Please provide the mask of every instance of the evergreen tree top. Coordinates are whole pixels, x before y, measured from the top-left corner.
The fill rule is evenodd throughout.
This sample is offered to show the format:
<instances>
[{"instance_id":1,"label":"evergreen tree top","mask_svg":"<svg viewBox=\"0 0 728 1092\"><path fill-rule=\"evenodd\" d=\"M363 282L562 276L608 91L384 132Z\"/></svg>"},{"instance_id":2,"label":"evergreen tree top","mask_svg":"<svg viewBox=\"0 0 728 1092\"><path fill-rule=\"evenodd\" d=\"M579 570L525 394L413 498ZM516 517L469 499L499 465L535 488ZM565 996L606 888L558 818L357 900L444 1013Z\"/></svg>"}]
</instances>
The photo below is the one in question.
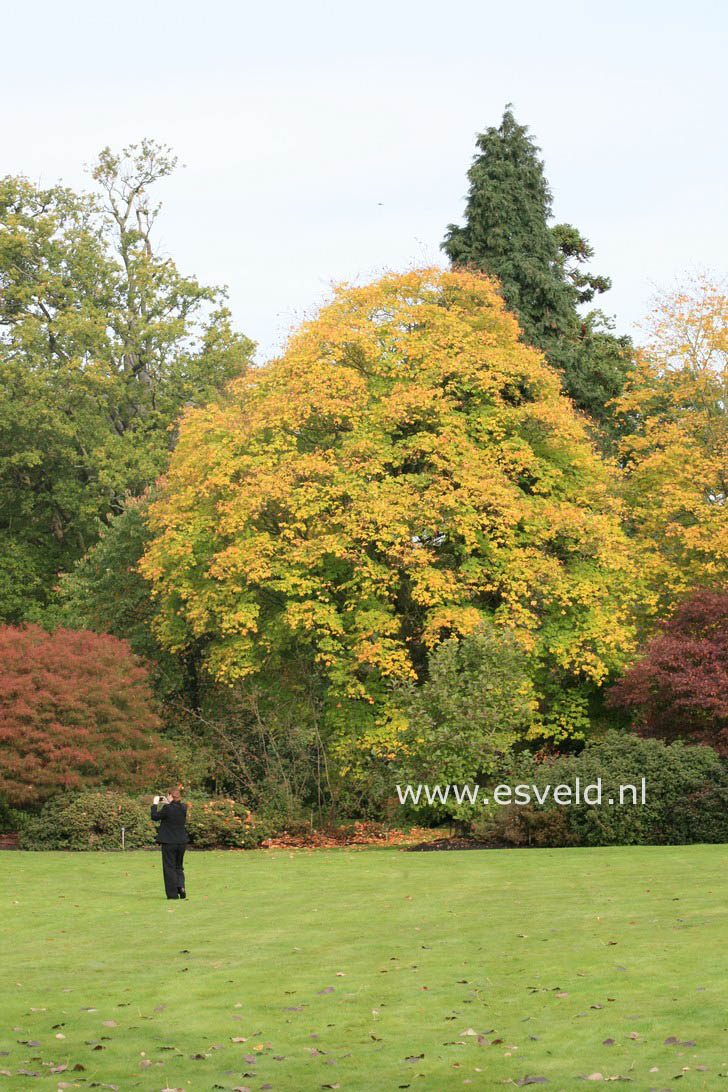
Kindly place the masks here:
<instances>
[{"instance_id":1,"label":"evergreen tree top","mask_svg":"<svg viewBox=\"0 0 728 1092\"><path fill-rule=\"evenodd\" d=\"M507 104L500 125L490 127L476 137L476 153L467 174L469 185L463 225L449 224L442 247L454 265L480 270L497 278L508 309L518 316L525 340L541 349L564 377L564 387L577 406L602 421L607 403L621 390L627 365L628 341L614 337L600 311L583 316L577 308L610 288L610 279L586 272L583 267L594 251L576 228L568 224L551 225L553 200L539 149L527 127L516 120L511 103Z\"/></svg>"}]
</instances>

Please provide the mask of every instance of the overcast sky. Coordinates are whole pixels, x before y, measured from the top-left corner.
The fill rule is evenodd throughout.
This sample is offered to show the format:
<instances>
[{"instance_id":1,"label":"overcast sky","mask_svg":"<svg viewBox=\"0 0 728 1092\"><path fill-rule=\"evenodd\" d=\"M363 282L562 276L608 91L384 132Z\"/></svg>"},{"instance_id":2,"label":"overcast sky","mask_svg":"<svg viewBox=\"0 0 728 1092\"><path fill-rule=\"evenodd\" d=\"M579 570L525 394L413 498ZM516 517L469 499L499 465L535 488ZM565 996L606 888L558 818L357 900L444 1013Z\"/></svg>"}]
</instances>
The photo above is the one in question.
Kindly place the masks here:
<instances>
[{"instance_id":1,"label":"overcast sky","mask_svg":"<svg viewBox=\"0 0 728 1092\"><path fill-rule=\"evenodd\" d=\"M476 132L499 122L506 101L537 138L555 198L555 217L577 225L596 248L593 271L611 276L614 286L601 305L617 317L618 329L632 332L656 286L668 286L687 269L728 270L726 96L728 6L721 1L636 0L601 3L408 0L250 2L246 0L133 0L116 6L95 0L2 5L0 175L22 173L43 184L85 185L84 167L106 143L117 149L146 135L172 145L187 168L160 184L160 238L181 269L207 282L228 284L237 327L260 343L259 360L276 351L292 325L316 310L336 281L369 279L383 271L444 261L439 248L447 222L460 220Z\"/></svg>"}]
</instances>

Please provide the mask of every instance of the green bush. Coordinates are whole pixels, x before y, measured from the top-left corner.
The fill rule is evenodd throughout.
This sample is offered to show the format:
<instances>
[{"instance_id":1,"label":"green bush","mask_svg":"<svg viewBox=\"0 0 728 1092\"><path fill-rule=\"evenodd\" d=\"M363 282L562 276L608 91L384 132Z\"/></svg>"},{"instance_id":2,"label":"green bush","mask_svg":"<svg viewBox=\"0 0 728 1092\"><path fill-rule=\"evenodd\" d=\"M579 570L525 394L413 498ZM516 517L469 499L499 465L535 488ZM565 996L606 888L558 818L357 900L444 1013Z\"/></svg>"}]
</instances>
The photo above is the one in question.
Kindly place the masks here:
<instances>
[{"instance_id":1,"label":"green bush","mask_svg":"<svg viewBox=\"0 0 728 1092\"><path fill-rule=\"evenodd\" d=\"M148 798L134 798L116 793L84 792L56 797L47 803L37 816L24 816L20 825L20 848L31 850L106 850L121 849L122 826L124 830L124 844L128 850L154 846L158 827L151 819ZM191 844L199 848L235 847L240 848L255 848L272 832L270 824L256 820L242 803L229 799L217 798L212 800L194 799L188 802L187 826Z\"/></svg>"},{"instance_id":2,"label":"green bush","mask_svg":"<svg viewBox=\"0 0 728 1092\"><path fill-rule=\"evenodd\" d=\"M483 839L514 845L564 845L601 846L612 845L714 843L728 842L728 767L712 748L644 739L630 734L612 731L602 741L589 743L580 754L559 757L539 764L523 758L517 777L508 783L536 786L542 794L547 785L567 784L574 787L578 776L582 789L602 778L602 805L593 806L582 803L559 806L549 799L543 804L494 806L472 822L473 833ZM643 776L646 780L646 803L608 804L609 797L618 801L620 785L636 785L639 795Z\"/></svg>"},{"instance_id":3,"label":"green bush","mask_svg":"<svg viewBox=\"0 0 728 1092\"><path fill-rule=\"evenodd\" d=\"M577 839L570 829L566 808L559 807L547 808L538 806L510 804L496 807L493 812L473 821L472 832L475 836L495 844L517 847L535 846L540 847L560 847L578 845Z\"/></svg>"},{"instance_id":4,"label":"green bush","mask_svg":"<svg viewBox=\"0 0 728 1092\"><path fill-rule=\"evenodd\" d=\"M535 701L526 658L511 633L484 619L476 631L462 638L452 637L438 644L428 656L427 679L418 686L412 681L395 689L395 701L407 726L400 738L402 749L399 761L392 771L399 783L481 783L501 768L514 743L524 734L533 720ZM463 810L454 800L432 809L435 818L462 818Z\"/></svg>"},{"instance_id":5,"label":"green bush","mask_svg":"<svg viewBox=\"0 0 728 1092\"><path fill-rule=\"evenodd\" d=\"M124 828L124 844L129 850L154 845L156 829L150 818L149 804L123 794L110 792L84 792L79 794L58 796L47 802L37 816L25 816L20 826L20 845L23 850L110 850L122 848L122 828Z\"/></svg>"},{"instance_id":6,"label":"green bush","mask_svg":"<svg viewBox=\"0 0 728 1092\"><path fill-rule=\"evenodd\" d=\"M6 800L0 798L0 834L15 833L21 824L22 820L22 813L8 804Z\"/></svg>"},{"instance_id":7,"label":"green bush","mask_svg":"<svg viewBox=\"0 0 728 1092\"><path fill-rule=\"evenodd\" d=\"M259 803L255 811L256 822L265 826L270 835L282 833L301 834L311 829L312 823L313 809L306 807L279 783L271 778L261 784ZM317 817L320 823L324 817L319 814Z\"/></svg>"},{"instance_id":8,"label":"green bush","mask_svg":"<svg viewBox=\"0 0 728 1092\"><path fill-rule=\"evenodd\" d=\"M192 844L199 848L255 848L273 832L269 825L255 818L244 804L229 798L217 798L209 800L192 800L188 802L187 827Z\"/></svg>"}]
</instances>

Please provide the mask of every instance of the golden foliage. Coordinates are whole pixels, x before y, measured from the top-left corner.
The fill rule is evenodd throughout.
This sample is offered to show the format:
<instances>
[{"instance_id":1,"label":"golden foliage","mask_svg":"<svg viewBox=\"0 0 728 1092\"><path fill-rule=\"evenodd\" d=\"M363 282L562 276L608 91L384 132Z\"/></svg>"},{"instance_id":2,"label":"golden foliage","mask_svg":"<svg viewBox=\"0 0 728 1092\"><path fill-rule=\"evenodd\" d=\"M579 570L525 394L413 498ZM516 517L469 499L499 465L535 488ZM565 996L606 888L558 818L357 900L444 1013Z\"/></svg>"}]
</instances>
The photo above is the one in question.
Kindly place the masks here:
<instances>
[{"instance_id":1,"label":"golden foliage","mask_svg":"<svg viewBox=\"0 0 728 1092\"><path fill-rule=\"evenodd\" d=\"M669 609L690 587L723 584L728 580L728 302L724 287L700 276L690 281L685 289L663 295L656 302L647 326L648 339L636 370L616 406L629 431L621 446L626 496L632 532L641 551L645 607L650 611Z\"/></svg>"},{"instance_id":2,"label":"golden foliage","mask_svg":"<svg viewBox=\"0 0 728 1092\"><path fill-rule=\"evenodd\" d=\"M471 633L485 614L512 628L534 661L554 677L598 681L632 648L626 601L633 574L610 469L593 450L582 423L541 354L520 342L517 321L506 311L493 281L474 273L425 269L338 290L332 302L294 335L282 357L232 383L227 401L188 412L153 521L157 536L142 565L163 605L161 638L174 650L201 639L212 674L228 683L270 668L292 646L310 648L312 666L340 698L380 705L386 678L410 678L427 650L447 635Z\"/></svg>"}]
</instances>

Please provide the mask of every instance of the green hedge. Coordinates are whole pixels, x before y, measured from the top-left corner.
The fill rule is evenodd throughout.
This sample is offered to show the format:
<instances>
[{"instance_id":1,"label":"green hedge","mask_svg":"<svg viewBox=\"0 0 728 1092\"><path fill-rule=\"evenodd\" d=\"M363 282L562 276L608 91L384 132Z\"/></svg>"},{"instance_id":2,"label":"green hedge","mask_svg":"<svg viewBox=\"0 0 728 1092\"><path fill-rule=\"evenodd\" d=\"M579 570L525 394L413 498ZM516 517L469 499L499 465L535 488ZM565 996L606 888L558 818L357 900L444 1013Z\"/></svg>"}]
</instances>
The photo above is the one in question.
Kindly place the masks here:
<instances>
[{"instance_id":1,"label":"green hedge","mask_svg":"<svg viewBox=\"0 0 728 1092\"><path fill-rule=\"evenodd\" d=\"M124 828L124 845L128 850L154 846L158 826L150 820L150 801L113 792L83 792L55 797L35 816L23 816L19 825L20 847L27 850L114 850L122 848L122 828ZM249 848L257 846L272 832L268 823L258 822L241 802L219 798L214 800L196 799L189 801L187 824L191 845L200 848L232 847Z\"/></svg>"},{"instance_id":2,"label":"green hedge","mask_svg":"<svg viewBox=\"0 0 728 1092\"><path fill-rule=\"evenodd\" d=\"M109 850L122 848L122 826L124 830L125 848L132 849L153 845L156 831L150 817L150 806L137 799L115 792L82 792L77 794L58 796L47 802L37 816L25 816L19 831L21 849L34 850Z\"/></svg>"},{"instance_id":3,"label":"green hedge","mask_svg":"<svg viewBox=\"0 0 728 1092\"><path fill-rule=\"evenodd\" d=\"M630 734L612 731L601 741L587 744L581 753L538 764L524 757L507 783L535 785L542 793L547 785L567 784L573 786L579 777L582 788L601 777L603 802L599 807L582 804L555 805L552 800L540 804L494 806L473 821L472 830L477 837L506 845L581 846L711 843L728 843L728 766L711 748L644 739ZM619 799L619 785L635 784L639 792L642 778L646 778L646 804L608 805L608 798Z\"/></svg>"}]
</instances>

